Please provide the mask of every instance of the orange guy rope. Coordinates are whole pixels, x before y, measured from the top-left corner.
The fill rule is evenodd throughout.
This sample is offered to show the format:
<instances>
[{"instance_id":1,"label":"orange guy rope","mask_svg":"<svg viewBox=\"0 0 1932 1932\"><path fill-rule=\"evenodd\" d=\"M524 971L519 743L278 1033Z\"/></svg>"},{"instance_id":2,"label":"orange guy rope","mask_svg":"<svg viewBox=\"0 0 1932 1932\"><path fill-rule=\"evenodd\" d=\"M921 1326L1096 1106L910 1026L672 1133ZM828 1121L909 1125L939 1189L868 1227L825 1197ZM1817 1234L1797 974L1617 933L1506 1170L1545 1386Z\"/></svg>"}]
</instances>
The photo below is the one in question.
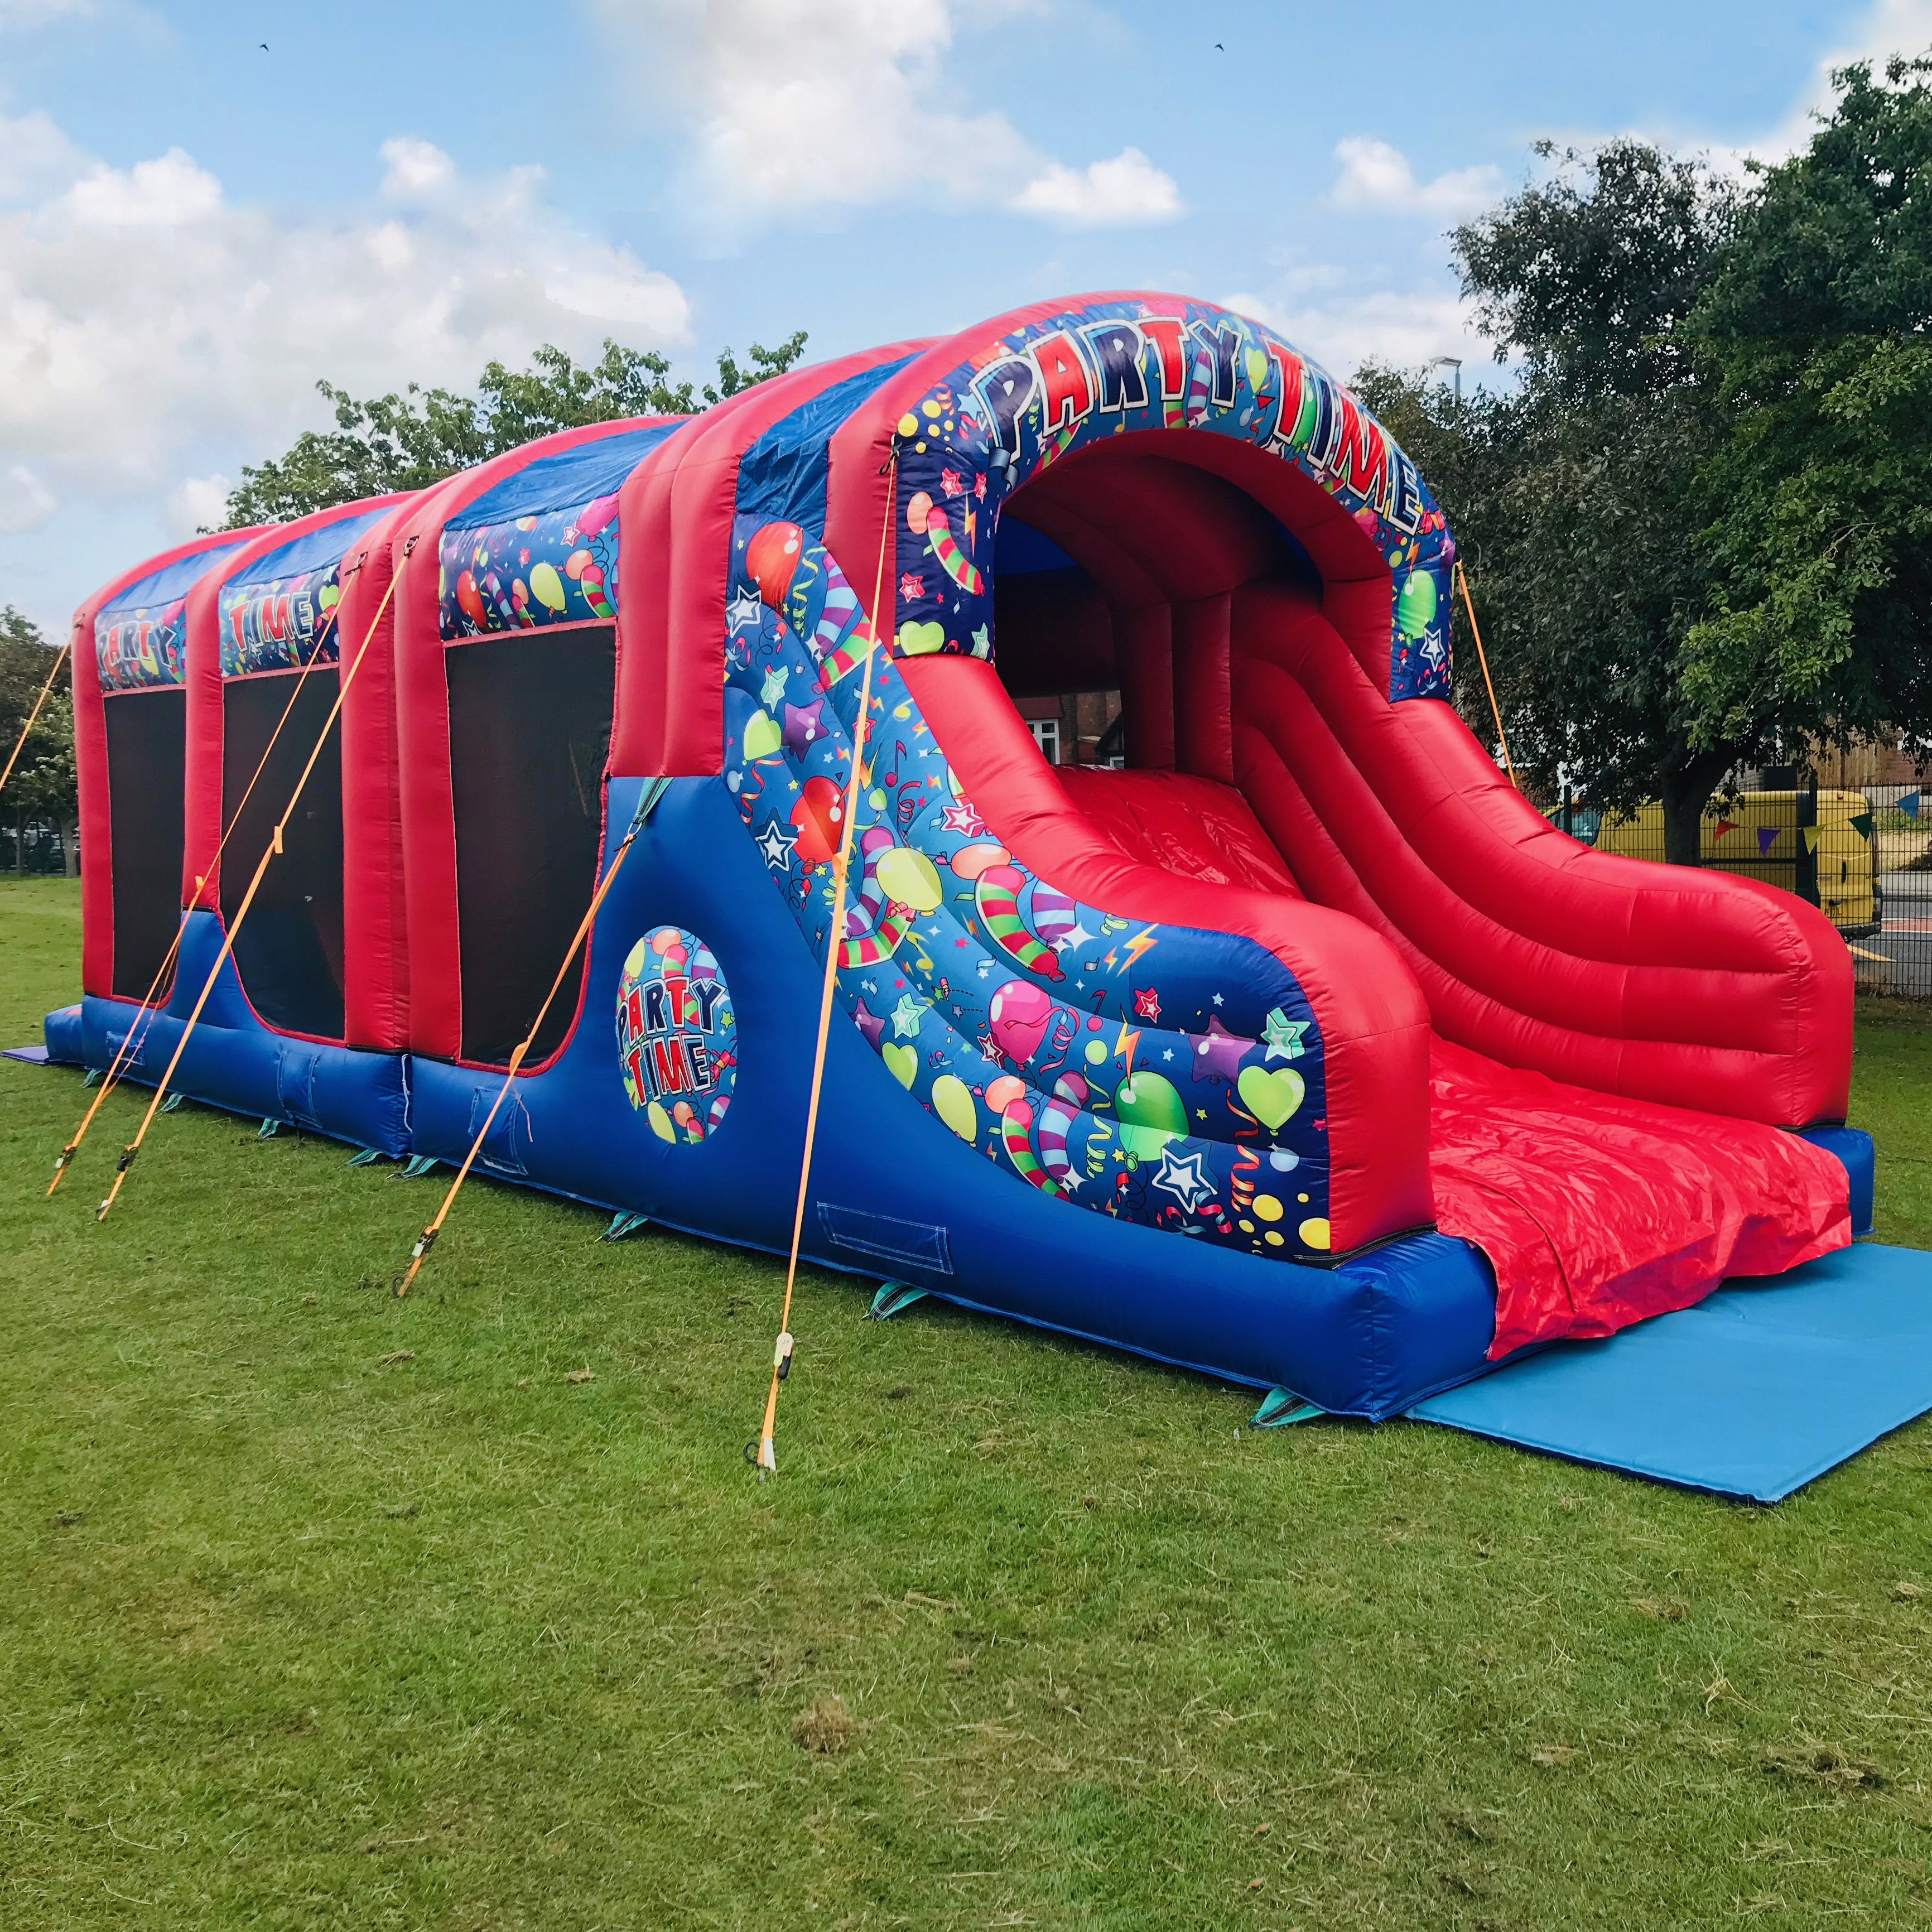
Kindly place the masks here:
<instances>
[{"instance_id":1,"label":"orange guy rope","mask_svg":"<svg viewBox=\"0 0 1932 1932\"><path fill-rule=\"evenodd\" d=\"M138 1050L158 1011L157 994L176 964L186 918L186 911L140 1004L142 1017L130 1024L83 1119L58 1158L46 1195L55 1192L69 1163L79 1150L100 1108L117 1084L126 1064ZM288 700L229 824L221 834L209 876L212 874L264 770L321 650L340 608L340 602L331 608L308 658L296 679ZM197 878L197 891L206 880ZM362 567L359 560L350 574Z\"/></svg>"},{"instance_id":2,"label":"orange guy rope","mask_svg":"<svg viewBox=\"0 0 1932 1932\"><path fill-rule=\"evenodd\" d=\"M352 663L343 675L334 702L234 916L224 932L224 941L133 1141L123 1150L110 1191L97 1211L96 1220L104 1220L115 1203L164 1096L184 1052L272 859L283 850L283 833L341 711L344 700L360 668L382 616L403 578L408 556L416 540L410 538Z\"/></svg>"},{"instance_id":3,"label":"orange guy rope","mask_svg":"<svg viewBox=\"0 0 1932 1932\"><path fill-rule=\"evenodd\" d=\"M895 442L886 467L886 504L872 601L866 617L867 646L853 743L851 768L834 872L834 895L804 1136L802 1156L781 1321L756 1459L760 1479L776 1470L774 1434L780 1384L788 1372L794 1342L789 1326L808 1187L838 966L844 936L849 867L868 728L871 687L878 640L877 622L883 595L884 574L896 506L897 447Z\"/></svg>"},{"instance_id":4,"label":"orange guy rope","mask_svg":"<svg viewBox=\"0 0 1932 1932\"><path fill-rule=\"evenodd\" d=\"M667 777L649 781L631 825L590 903L527 1036L513 1049L503 1082L437 1212L416 1242L406 1270L394 1287L397 1298L406 1296L440 1232L527 1052L532 1044L579 950L592 927L597 914L650 813L670 782Z\"/></svg>"},{"instance_id":5,"label":"orange guy rope","mask_svg":"<svg viewBox=\"0 0 1932 1932\"><path fill-rule=\"evenodd\" d=\"M1462 566L1459 560L1455 565L1455 572L1462 596L1503 753L1505 766L1513 786L1521 790L1514 767L1481 638Z\"/></svg>"},{"instance_id":6,"label":"orange guy rope","mask_svg":"<svg viewBox=\"0 0 1932 1932\"><path fill-rule=\"evenodd\" d=\"M3 790L12 772L70 648L70 641L65 641L57 650L54 663L30 712L3 771L0 771L0 790Z\"/></svg>"}]
</instances>

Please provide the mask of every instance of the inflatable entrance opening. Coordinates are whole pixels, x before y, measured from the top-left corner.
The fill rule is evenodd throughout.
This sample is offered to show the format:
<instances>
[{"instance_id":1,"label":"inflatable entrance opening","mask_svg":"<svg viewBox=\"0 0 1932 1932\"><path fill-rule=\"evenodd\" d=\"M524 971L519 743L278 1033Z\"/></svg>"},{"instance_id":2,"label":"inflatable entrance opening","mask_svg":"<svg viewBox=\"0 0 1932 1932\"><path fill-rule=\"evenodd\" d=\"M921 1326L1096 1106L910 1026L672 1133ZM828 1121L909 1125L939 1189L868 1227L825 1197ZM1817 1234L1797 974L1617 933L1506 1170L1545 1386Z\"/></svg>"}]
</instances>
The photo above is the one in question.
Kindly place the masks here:
<instances>
[{"instance_id":1,"label":"inflatable entrance opening","mask_svg":"<svg viewBox=\"0 0 1932 1932\"><path fill-rule=\"evenodd\" d=\"M327 802L184 1066L188 1091L392 1150L464 1157L620 840L637 842L479 1157L486 1172L698 1232L782 1252L788 1241L823 974L836 991L805 1241L814 1260L1365 1415L1389 1414L1522 1346L1598 1334L1843 1245L1870 1218L1870 1143L1842 1125L1850 1075L1850 961L1821 914L1755 881L1592 852L1518 796L1448 704L1450 531L1409 458L1345 388L1263 327L1208 303L1133 293L1036 305L940 342L896 344L775 379L692 420L602 424L534 444L392 508L358 506L334 547L346 650L392 582L394 620L343 724L339 812ZM86 1001L49 1033L96 1063L135 1026L169 1043L235 905L196 884L216 838L200 746L244 764L270 702L220 676L211 576L190 597L182 969L161 1012L138 1016L109 938L122 914L89 881ZM1075 692L1118 694L1118 770L1068 745L1049 763L1016 706ZM82 760L85 825L121 824L124 776L166 790L162 751ZM854 800L852 902L835 932L832 868ZM202 675L224 699L219 734L197 729ZM257 536L236 572L309 533ZM868 659L871 701L856 792L853 759Z\"/></svg>"},{"instance_id":2,"label":"inflatable entrance opening","mask_svg":"<svg viewBox=\"0 0 1932 1932\"><path fill-rule=\"evenodd\" d=\"M584 626L536 651L520 638L477 641L446 654L463 986L461 1057L482 1064L503 1064L530 1028L594 890L602 826L602 776L609 740L615 680L614 628L607 624ZM580 963L574 968L533 1048L532 1058L544 1060L560 1044L574 1016Z\"/></svg>"},{"instance_id":3,"label":"inflatable entrance opening","mask_svg":"<svg viewBox=\"0 0 1932 1932\"><path fill-rule=\"evenodd\" d=\"M97 858L90 880L88 926L96 959L116 994L140 1001L166 964L178 926L184 845L187 733L185 606L188 592L212 567L241 546L235 539L187 546L119 581L76 617L80 764L92 766L85 833Z\"/></svg>"},{"instance_id":4,"label":"inflatable entrance opening","mask_svg":"<svg viewBox=\"0 0 1932 1932\"><path fill-rule=\"evenodd\" d=\"M338 697L359 699L358 717L370 711L359 664L346 688L343 680L362 640L345 648L341 620L344 568L399 499L328 510L267 534L206 574L188 600L190 746L188 788L195 817L183 894L188 902L213 905L233 936L233 961L241 988L252 1011L272 1030L327 1041L346 1040L351 959L346 910L349 838L344 802L342 720L331 722ZM281 824L281 852L262 879L246 922L236 922L259 856ZM284 811L313 754L314 758L296 812Z\"/></svg>"},{"instance_id":5,"label":"inflatable entrance opening","mask_svg":"<svg viewBox=\"0 0 1932 1932\"><path fill-rule=\"evenodd\" d=\"M179 875L182 855L185 736L185 694L178 688L158 688L134 693L117 692L104 706L107 760L115 782L111 836L119 856L112 898L113 992L136 1000L147 997L151 982L162 968L179 920Z\"/></svg>"}]
</instances>

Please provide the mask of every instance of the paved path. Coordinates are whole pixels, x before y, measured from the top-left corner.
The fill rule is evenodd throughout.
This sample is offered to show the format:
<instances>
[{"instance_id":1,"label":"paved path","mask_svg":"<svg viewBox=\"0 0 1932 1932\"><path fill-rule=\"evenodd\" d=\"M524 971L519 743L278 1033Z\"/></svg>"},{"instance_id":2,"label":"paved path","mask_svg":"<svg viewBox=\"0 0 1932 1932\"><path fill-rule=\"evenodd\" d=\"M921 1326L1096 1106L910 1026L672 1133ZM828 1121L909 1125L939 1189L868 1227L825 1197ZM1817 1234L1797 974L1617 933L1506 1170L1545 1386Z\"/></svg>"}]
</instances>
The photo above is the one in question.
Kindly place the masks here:
<instances>
[{"instance_id":1,"label":"paved path","mask_svg":"<svg viewBox=\"0 0 1932 1932\"><path fill-rule=\"evenodd\" d=\"M1864 972L1874 975L1886 971L1892 991L1932 998L1932 872L1901 870L1886 872L1878 877L1883 899L1884 928L1880 934L1855 942Z\"/></svg>"}]
</instances>

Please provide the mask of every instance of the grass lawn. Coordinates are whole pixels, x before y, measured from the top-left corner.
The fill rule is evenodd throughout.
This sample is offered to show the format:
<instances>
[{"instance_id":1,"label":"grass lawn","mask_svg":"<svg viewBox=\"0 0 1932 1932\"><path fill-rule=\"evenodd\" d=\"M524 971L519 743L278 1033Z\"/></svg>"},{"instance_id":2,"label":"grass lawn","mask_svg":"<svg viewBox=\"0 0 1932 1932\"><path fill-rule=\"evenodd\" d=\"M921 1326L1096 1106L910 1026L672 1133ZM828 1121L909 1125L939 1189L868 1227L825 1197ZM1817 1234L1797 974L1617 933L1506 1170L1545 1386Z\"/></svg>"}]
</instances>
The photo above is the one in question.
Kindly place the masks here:
<instances>
[{"instance_id":1,"label":"grass lawn","mask_svg":"<svg viewBox=\"0 0 1932 1932\"><path fill-rule=\"evenodd\" d=\"M1404 1423L1245 1432L1252 1394L927 1304L871 1324L860 1284L806 1274L773 1482L758 1485L740 1457L758 1422L782 1272L770 1261L661 1234L604 1247L590 1213L481 1183L467 1189L415 1299L385 1294L437 1188L344 1166L344 1150L190 1108L161 1120L111 1220L90 1218L141 1101L117 1094L55 1199L40 1192L84 1099L74 1075L0 1064L0 1926L23 1928L1287 1927L1684 1927L1764 1913L1789 1926L1932 1918L1932 1429L1912 1426L1776 1509L1739 1508ZM1932 1246L1932 1018L1900 1006L1862 1015L1853 1118L1880 1139L1880 1238ZM0 882L0 1034L22 1042L77 986L78 897L67 881Z\"/></svg>"}]
</instances>

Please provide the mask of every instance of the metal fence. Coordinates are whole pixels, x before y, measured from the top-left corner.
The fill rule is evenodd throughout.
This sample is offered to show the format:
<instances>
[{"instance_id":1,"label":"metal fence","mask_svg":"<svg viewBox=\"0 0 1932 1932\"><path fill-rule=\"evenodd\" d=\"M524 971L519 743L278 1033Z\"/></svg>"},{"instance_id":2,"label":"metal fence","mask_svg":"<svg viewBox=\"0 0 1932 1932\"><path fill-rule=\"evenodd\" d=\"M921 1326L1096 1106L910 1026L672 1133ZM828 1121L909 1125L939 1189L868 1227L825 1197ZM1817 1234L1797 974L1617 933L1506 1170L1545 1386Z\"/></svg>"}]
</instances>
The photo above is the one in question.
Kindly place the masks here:
<instances>
[{"instance_id":1,"label":"metal fence","mask_svg":"<svg viewBox=\"0 0 1932 1932\"><path fill-rule=\"evenodd\" d=\"M68 872L64 835L58 824L40 821L16 822L0 826L0 874L62 874Z\"/></svg>"},{"instance_id":2,"label":"metal fence","mask_svg":"<svg viewBox=\"0 0 1932 1932\"><path fill-rule=\"evenodd\" d=\"M1932 796L1906 785L1868 786L1859 790L1792 782L1784 774L1766 774L1757 785L1730 794L1706 810L1701 827L1700 863L1711 868L1760 878L1820 906L1843 934L1851 952L1860 992L1932 1000ZM1661 861L1665 856L1662 808L1654 803L1630 816L1598 814L1568 801L1548 814L1555 823L1597 849Z\"/></svg>"}]
</instances>

